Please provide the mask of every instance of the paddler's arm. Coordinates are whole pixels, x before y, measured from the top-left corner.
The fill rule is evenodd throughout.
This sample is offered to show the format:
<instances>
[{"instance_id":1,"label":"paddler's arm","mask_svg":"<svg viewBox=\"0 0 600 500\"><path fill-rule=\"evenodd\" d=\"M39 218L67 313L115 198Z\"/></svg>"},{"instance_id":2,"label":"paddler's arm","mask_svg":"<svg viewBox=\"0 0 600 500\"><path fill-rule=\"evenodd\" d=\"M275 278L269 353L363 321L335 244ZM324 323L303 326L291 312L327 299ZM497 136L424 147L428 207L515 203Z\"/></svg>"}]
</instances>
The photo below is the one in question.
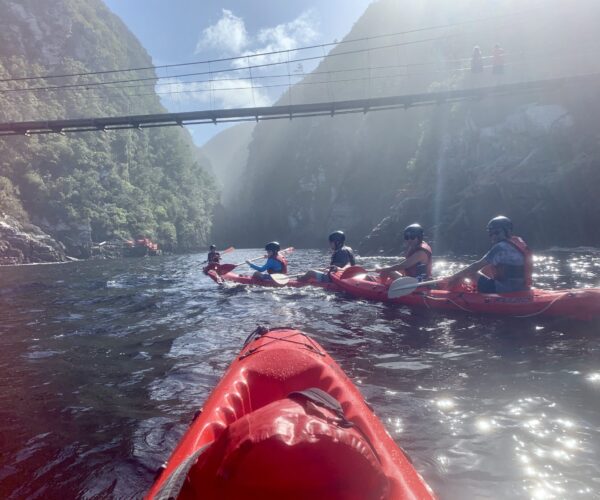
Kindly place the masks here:
<instances>
[{"instance_id":1,"label":"paddler's arm","mask_svg":"<svg viewBox=\"0 0 600 500\"><path fill-rule=\"evenodd\" d=\"M448 278L448 285L451 286L457 282L465 278L473 275L483 268L489 264L488 260L486 259L487 255L481 259L471 264L467 267L459 271L453 275Z\"/></svg>"},{"instance_id":2,"label":"paddler's arm","mask_svg":"<svg viewBox=\"0 0 600 500\"><path fill-rule=\"evenodd\" d=\"M404 259L399 263L395 265L386 267L380 269L380 272L387 271L392 272L401 270L411 265L406 263L413 260L415 260L416 263L416 259L414 259L415 255L413 255L408 259Z\"/></svg>"},{"instance_id":3,"label":"paddler's arm","mask_svg":"<svg viewBox=\"0 0 600 500\"><path fill-rule=\"evenodd\" d=\"M335 265L331 265L329 269L329 272L335 272L346 269L346 268L351 267L352 264L349 263L342 267L340 267Z\"/></svg>"},{"instance_id":4,"label":"paddler's arm","mask_svg":"<svg viewBox=\"0 0 600 500\"><path fill-rule=\"evenodd\" d=\"M265 272L268 268L269 261L267 259L267 262L262 266L258 266L247 260L246 259L246 263L253 269L259 272Z\"/></svg>"}]
</instances>

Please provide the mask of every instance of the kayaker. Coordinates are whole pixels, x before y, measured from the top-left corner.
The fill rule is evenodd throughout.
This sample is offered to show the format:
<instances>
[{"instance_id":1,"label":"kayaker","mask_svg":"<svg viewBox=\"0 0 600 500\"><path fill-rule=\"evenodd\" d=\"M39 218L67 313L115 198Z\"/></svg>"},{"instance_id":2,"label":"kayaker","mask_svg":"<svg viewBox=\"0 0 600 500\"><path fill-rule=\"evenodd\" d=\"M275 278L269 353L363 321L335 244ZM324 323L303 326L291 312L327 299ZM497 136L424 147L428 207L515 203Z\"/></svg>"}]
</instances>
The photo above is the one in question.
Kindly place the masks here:
<instances>
[{"instance_id":1,"label":"kayaker","mask_svg":"<svg viewBox=\"0 0 600 500\"><path fill-rule=\"evenodd\" d=\"M287 260L282 255L278 255L281 248L279 243L275 241L265 244L265 249L267 252L267 262L262 266L258 266L247 260L245 261L250 267L256 271L253 275L254 278L264 280L270 280L270 274L287 274Z\"/></svg>"},{"instance_id":2,"label":"kayaker","mask_svg":"<svg viewBox=\"0 0 600 500\"><path fill-rule=\"evenodd\" d=\"M315 280L321 282L331 282L330 273L355 265L355 259L352 248L345 245L345 235L343 231L338 230L331 233L328 238L329 243L332 253L328 272L314 270L310 270L304 275L298 278L298 281L304 281Z\"/></svg>"},{"instance_id":3,"label":"kayaker","mask_svg":"<svg viewBox=\"0 0 600 500\"><path fill-rule=\"evenodd\" d=\"M209 271L218 269L220 263L221 257L220 253L216 249L216 245L210 245L209 250L207 257L207 265L203 269L204 274L208 274Z\"/></svg>"},{"instance_id":4,"label":"kayaker","mask_svg":"<svg viewBox=\"0 0 600 500\"><path fill-rule=\"evenodd\" d=\"M405 228L403 234L406 249L404 259L400 263L379 270L380 276L384 279L396 279L402 276L416 277L420 282L431 278L432 264L432 250L428 243L423 241L424 235L424 231L421 225L417 223L413 223Z\"/></svg>"},{"instance_id":5,"label":"kayaker","mask_svg":"<svg viewBox=\"0 0 600 500\"><path fill-rule=\"evenodd\" d=\"M513 235L513 222L507 217L500 215L490 220L487 226L487 231L492 243L491 249L478 261L449 277L448 288L452 289L458 282L467 277L474 277L478 272L477 289L479 293L506 293L526 290L532 287L532 253L522 238Z\"/></svg>"},{"instance_id":6,"label":"kayaker","mask_svg":"<svg viewBox=\"0 0 600 500\"><path fill-rule=\"evenodd\" d=\"M210 264L218 264L220 263L221 257L220 253L216 250L216 246L214 245L210 245L209 252L207 258L207 262Z\"/></svg>"}]
</instances>

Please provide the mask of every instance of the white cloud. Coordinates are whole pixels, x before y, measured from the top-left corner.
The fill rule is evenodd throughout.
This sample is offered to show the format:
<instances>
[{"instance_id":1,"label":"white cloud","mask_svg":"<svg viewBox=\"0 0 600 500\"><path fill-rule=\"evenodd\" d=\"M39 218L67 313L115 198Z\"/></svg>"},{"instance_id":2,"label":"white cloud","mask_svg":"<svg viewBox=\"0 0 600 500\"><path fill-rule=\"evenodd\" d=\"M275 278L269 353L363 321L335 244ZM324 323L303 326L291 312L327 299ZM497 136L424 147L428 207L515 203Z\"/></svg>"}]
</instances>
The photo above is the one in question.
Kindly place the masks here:
<instances>
[{"instance_id":1,"label":"white cloud","mask_svg":"<svg viewBox=\"0 0 600 500\"><path fill-rule=\"evenodd\" d=\"M252 56L257 53L287 51L282 54L264 55L233 60L220 68L235 69L243 69L249 65L257 65L281 62L287 63L288 57L292 58L295 49L313 42L318 37L316 14L311 10L306 11L292 21L261 29L254 36L248 35L243 19L234 15L231 10L223 9L221 18L214 24L204 29L195 50L212 49L230 55ZM269 106L279 93L271 88L261 87L260 83L267 85L280 82L279 80L271 81L255 79L252 86L250 80L235 76L236 72L220 72L213 65L212 82L185 82L175 77L161 79L156 89L166 107L171 104L179 106L196 107L200 105L207 109L232 108ZM266 67L263 76L272 69ZM240 74L246 75L250 73L243 70Z\"/></svg>"},{"instance_id":2,"label":"white cloud","mask_svg":"<svg viewBox=\"0 0 600 500\"><path fill-rule=\"evenodd\" d=\"M289 55L291 58L293 50L303 45L310 44L318 37L317 24L313 10L307 10L294 20L288 23L283 23L273 27L265 28L261 29L257 35L256 39L260 45L257 49L244 51L243 55L253 55L259 53L263 53L283 51L290 51ZM288 52L281 54L274 54L259 56L250 57L250 65L257 65L281 62L287 62L288 58ZM244 67L248 65L248 59L240 59L233 62L236 67Z\"/></svg>"},{"instance_id":3,"label":"white cloud","mask_svg":"<svg viewBox=\"0 0 600 500\"><path fill-rule=\"evenodd\" d=\"M269 106L272 102L264 88L256 85L253 88L248 80L225 77L214 79L210 82L184 82L176 78L164 78L159 81L156 89L167 108L169 103L192 106L202 105L209 109L222 109Z\"/></svg>"},{"instance_id":4,"label":"white cloud","mask_svg":"<svg viewBox=\"0 0 600 500\"><path fill-rule=\"evenodd\" d=\"M196 53L200 52L204 49L218 49L235 54L243 50L248 44L249 40L243 19L234 15L231 10L222 9L222 17L214 24L203 30L202 36L198 42L196 48Z\"/></svg>"}]
</instances>

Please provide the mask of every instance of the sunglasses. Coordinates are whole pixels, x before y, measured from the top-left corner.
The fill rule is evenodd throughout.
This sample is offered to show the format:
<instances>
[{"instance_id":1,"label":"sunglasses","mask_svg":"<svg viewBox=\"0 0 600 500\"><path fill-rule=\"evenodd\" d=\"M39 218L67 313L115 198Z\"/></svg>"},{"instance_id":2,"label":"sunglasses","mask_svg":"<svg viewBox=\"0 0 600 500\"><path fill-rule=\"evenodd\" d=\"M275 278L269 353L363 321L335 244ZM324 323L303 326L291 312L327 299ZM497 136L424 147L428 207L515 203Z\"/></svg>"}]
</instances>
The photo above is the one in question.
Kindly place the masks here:
<instances>
[{"instance_id":1,"label":"sunglasses","mask_svg":"<svg viewBox=\"0 0 600 500\"><path fill-rule=\"evenodd\" d=\"M415 239L418 237L415 235L404 235L404 240L410 240Z\"/></svg>"},{"instance_id":2,"label":"sunglasses","mask_svg":"<svg viewBox=\"0 0 600 500\"><path fill-rule=\"evenodd\" d=\"M501 233L504 231L500 230L488 230L488 234L489 236L496 235L496 236L501 235Z\"/></svg>"}]
</instances>

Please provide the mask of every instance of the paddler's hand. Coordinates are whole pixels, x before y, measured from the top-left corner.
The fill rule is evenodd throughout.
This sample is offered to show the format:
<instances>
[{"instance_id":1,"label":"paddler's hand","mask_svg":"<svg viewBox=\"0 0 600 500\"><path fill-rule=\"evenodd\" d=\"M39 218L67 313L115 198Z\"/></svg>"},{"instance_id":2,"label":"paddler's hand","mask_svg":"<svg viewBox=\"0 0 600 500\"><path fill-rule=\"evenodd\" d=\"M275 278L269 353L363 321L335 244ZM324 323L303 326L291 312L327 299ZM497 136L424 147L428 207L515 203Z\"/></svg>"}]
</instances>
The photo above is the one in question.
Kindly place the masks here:
<instances>
[{"instance_id":1,"label":"paddler's hand","mask_svg":"<svg viewBox=\"0 0 600 500\"><path fill-rule=\"evenodd\" d=\"M448 278L446 285L447 289L451 289L461 284L464 278L464 276L460 274L459 275L455 275Z\"/></svg>"},{"instance_id":2,"label":"paddler's hand","mask_svg":"<svg viewBox=\"0 0 600 500\"><path fill-rule=\"evenodd\" d=\"M338 266L332 265L334 266L330 266L329 271L333 273L338 271L340 268Z\"/></svg>"},{"instance_id":3,"label":"paddler's hand","mask_svg":"<svg viewBox=\"0 0 600 500\"><path fill-rule=\"evenodd\" d=\"M389 279L393 277L392 275L394 272L392 269L388 268L383 268L378 270L380 277L384 279Z\"/></svg>"}]
</instances>

